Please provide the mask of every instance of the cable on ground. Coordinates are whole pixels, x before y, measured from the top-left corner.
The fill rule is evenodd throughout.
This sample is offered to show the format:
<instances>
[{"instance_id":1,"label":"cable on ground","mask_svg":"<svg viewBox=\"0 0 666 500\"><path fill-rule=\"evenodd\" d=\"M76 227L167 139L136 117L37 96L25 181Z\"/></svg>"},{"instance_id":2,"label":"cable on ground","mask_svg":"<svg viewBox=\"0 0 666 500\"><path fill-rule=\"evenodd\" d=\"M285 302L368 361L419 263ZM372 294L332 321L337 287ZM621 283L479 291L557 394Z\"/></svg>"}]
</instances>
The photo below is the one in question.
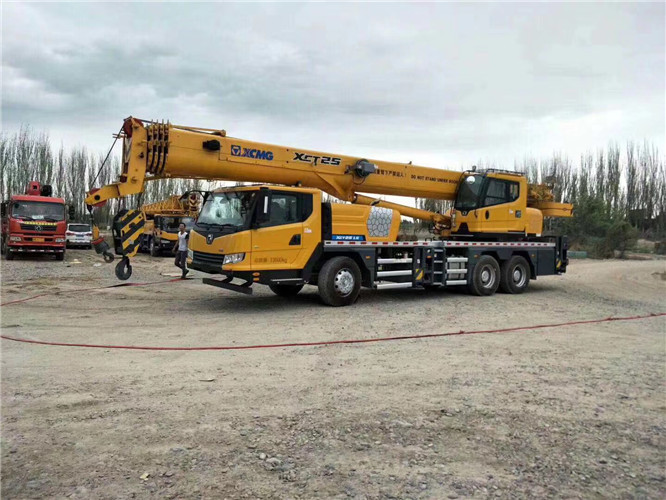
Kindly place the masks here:
<instances>
[{"instance_id":1,"label":"cable on ground","mask_svg":"<svg viewBox=\"0 0 666 500\"><path fill-rule=\"evenodd\" d=\"M514 327L497 329L464 331L441 333L407 335L387 337L306 342L300 342L235 346L208 346L186 347L141 346L92 344L55 342L36 340L0 335L2 339L18 342L49 346L112 349L158 351L216 351L262 349L298 347L327 346L342 344L355 344L436 338L460 335L471 335L489 333L500 333L551 328L576 325L620 321L627 321L666 316L666 313L653 313L646 315L623 317L611 317L600 319L574 321L558 323Z\"/></svg>"}]
</instances>

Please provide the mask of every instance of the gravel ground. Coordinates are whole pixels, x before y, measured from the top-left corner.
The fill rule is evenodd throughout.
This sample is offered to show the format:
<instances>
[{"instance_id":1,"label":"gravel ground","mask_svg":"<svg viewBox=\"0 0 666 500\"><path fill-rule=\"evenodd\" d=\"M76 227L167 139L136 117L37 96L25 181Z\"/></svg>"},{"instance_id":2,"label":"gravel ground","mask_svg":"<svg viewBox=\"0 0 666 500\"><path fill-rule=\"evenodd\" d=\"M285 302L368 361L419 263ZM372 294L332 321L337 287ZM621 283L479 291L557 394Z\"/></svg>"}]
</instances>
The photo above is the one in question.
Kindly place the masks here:
<instances>
[{"instance_id":1,"label":"gravel ground","mask_svg":"<svg viewBox=\"0 0 666 500\"><path fill-rule=\"evenodd\" d=\"M602 323L504 333L368 344L238 351L166 352L50 347L2 341L2 492L3 498L489 498L663 498L666 494L666 343L666 320L652 318L637 321ZM179 346L278 343L510 327L666 311L666 263L662 261L576 261L565 276L538 279L524 295L481 298L460 293L411 291L364 292L354 307L339 309L322 306L311 286L289 301L260 288L251 297L202 285L198 278L161 285L59 294L1 308L2 334L57 341L114 344ZM89 251L69 251L64 264L46 259L2 262L2 302L42 293L117 283L111 268ZM155 281L176 270L171 260L138 256L133 281Z\"/></svg>"}]
</instances>

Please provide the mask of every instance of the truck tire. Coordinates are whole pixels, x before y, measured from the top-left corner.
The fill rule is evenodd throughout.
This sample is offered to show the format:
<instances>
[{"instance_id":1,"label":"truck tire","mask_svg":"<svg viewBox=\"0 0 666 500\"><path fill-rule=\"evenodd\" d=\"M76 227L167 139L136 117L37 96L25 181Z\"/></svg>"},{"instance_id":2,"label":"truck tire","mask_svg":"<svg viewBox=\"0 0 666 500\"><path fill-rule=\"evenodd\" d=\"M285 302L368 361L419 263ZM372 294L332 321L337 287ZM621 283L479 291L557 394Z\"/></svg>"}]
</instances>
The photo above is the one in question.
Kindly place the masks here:
<instances>
[{"instance_id":1,"label":"truck tire","mask_svg":"<svg viewBox=\"0 0 666 500\"><path fill-rule=\"evenodd\" d=\"M319 294L323 302L328 305L336 307L349 305L355 302L360 291L361 283L361 273L357 264L351 258L339 256L341 257L335 257L325 262L319 274L318 281Z\"/></svg>"},{"instance_id":2,"label":"truck tire","mask_svg":"<svg viewBox=\"0 0 666 500\"><path fill-rule=\"evenodd\" d=\"M4 253L5 259L6 260L13 260L14 258L14 252L11 251L8 246L7 247L5 250L5 255Z\"/></svg>"},{"instance_id":3,"label":"truck tire","mask_svg":"<svg viewBox=\"0 0 666 500\"><path fill-rule=\"evenodd\" d=\"M150 254L152 257L156 257L160 256L160 251L159 247L155 244L155 240L154 238L150 238L150 242L149 246L150 250Z\"/></svg>"},{"instance_id":4,"label":"truck tire","mask_svg":"<svg viewBox=\"0 0 666 500\"><path fill-rule=\"evenodd\" d=\"M530 279L530 268L525 258L520 256L512 256L509 260L504 262L501 267L500 280L500 288L503 293L518 294L522 293L527 289Z\"/></svg>"},{"instance_id":5,"label":"truck tire","mask_svg":"<svg viewBox=\"0 0 666 500\"><path fill-rule=\"evenodd\" d=\"M493 295L498 288L500 280L500 267L496 260L491 255L482 255L474 267L471 278L467 286L469 293L479 296L486 296Z\"/></svg>"},{"instance_id":6,"label":"truck tire","mask_svg":"<svg viewBox=\"0 0 666 500\"><path fill-rule=\"evenodd\" d=\"M298 285L280 284L269 284L269 288L277 295L283 297L293 297L297 295L302 289L304 285L302 284Z\"/></svg>"},{"instance_id":7,"label":"truck tire","mask_svg":"<svg viewBox=\"0 0 666 500\"><path fill-rule=\"evenodd\" d=\"M56 253L55 256L57 261L63 261L65 257L65 253L64 251L61 253Z\"/></svg>"}]
</instances>

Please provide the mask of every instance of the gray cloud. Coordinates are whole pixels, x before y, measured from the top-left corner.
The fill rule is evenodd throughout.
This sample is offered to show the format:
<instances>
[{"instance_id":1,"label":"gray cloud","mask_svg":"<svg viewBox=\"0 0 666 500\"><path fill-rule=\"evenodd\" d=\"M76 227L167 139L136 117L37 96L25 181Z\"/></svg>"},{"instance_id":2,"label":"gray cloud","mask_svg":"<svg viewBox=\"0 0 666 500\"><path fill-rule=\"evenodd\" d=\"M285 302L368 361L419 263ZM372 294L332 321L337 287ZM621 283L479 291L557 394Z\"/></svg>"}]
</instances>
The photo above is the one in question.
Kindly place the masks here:
<instances>
[{"instance_id":1,"label":"gray cloud","mask_svg":"<svg viewBox=\"0 0 666 500\"><path fill-rule=\"evenodd\" d=\"M664 148L664 4L656 4L136 4L6 4L3 9L3 129L11 130L26 122L50 130L54 139L101 149L126 115L169 119L176 123L225 128L234 136L368 156L386 155L448 165L486 158L507 162L526 153L545 154L556 149L578 154L582 148L602 147L607 141L649 138Z\"/></svg>"}]
</instances>

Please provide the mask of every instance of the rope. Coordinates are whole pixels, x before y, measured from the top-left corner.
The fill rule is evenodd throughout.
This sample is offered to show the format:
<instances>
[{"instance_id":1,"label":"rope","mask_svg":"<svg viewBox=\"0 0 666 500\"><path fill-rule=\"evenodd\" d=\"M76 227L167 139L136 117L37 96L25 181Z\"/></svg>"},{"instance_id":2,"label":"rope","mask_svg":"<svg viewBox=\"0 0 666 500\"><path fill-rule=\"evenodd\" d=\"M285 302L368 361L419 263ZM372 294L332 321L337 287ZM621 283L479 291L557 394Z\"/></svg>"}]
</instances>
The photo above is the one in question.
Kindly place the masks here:
<instances>
[{"instance_id":1,"label":"rope","mask_svg":"<svg viewBox=\"0 0 666 500\"><path fill-rule=\"evenodd\" d=\"M435 338L462 335L471 335L489 333L500 333L551 328L566 326L617 321L627 321L666 316L666 313L653 313L648 315L624 317L611 317L600 319L586 320L558 323L485 330L479 330L426 334L409 335L363 339L332 340L328 341L302 342L237 346L208 346L186 347L140 346L91 344L56 342L43 341L0 335L1 339L31 344L51 346L89 348L158 351L217 351L263 349L298 347L327 346L342 344L357 344Z\"/></svg>"},{"instance_id":2,"label":"rope","mask_svg":"<svg viewBox=\"0 0 666 500\"><path fill-rule=\"evenodd\" d=\"M94 185L94 184L102 170L104 166L108 160L115 145L123 129L122 125L121 127L116 135L111 147L108 152L104 160L101 164L99 169L96 175L92 181L91 180L91 185L95 186Z\"/></svg>"}]
</instances>

